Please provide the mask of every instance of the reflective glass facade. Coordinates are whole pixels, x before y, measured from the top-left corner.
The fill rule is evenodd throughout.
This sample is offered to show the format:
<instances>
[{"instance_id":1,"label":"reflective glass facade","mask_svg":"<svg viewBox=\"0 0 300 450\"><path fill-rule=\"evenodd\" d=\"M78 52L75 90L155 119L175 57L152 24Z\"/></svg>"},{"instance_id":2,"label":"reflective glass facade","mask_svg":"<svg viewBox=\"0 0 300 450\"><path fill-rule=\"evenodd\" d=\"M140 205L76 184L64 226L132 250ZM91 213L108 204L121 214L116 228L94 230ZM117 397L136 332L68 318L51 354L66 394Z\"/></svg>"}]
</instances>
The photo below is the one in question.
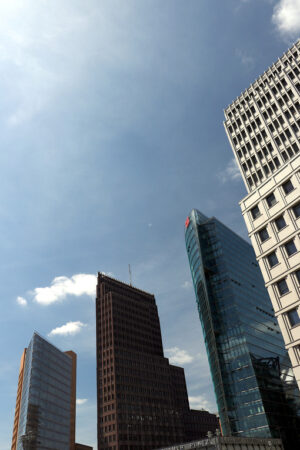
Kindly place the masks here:
<instances>
[{"instance_id":1,"label":"reflective glass facade","mask_svg":"<svg viewBox=\"0 0 300 450\"><path fill-rule=\"evenodd\" d=\"M27 349L24 372L17 445L17 450L26 449L36 449L40 450L45 449L70 450L70 442L71 402L72 378L72 358L68 355L62 352L35 333Z\"/></svg>"},{"instance_id":2,"label":"reflective glass facade","mask_svg":"<svg viewBox=\"0 0 300 450\"><path fill-rule=\"evenodd\" d=\"M186 221L185 228L185 240L196 297L197 305L210 366L223 432L225 436L234 435L249 437L281 437L288 448L298 448L299 440L299 394L292 371L291 366L271 304L251 246L215 218L208 219L197 210L193 210Z\"/></svg>"}]
</instances>

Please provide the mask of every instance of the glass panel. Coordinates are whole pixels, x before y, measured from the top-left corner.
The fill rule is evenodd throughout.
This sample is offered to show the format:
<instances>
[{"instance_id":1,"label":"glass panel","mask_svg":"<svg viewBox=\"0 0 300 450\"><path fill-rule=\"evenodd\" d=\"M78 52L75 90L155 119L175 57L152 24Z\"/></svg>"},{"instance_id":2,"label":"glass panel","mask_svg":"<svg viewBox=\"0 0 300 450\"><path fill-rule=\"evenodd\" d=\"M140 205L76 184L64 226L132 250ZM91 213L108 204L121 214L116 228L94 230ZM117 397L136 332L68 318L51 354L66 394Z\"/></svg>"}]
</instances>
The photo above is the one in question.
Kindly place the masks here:
<instances>
[{"instance_id":1,"label":"glass panel","mask_svg":"<svg viewBox=\"0 0 300 450\"><path fill-rule=\"evenodd\" d=\"M279 216L275 221L276 226L278 231L279 231L285 227L286 225L286 224L285 220L283 216Z\"/></svg>"},{"instance_id":2,"label":"glass panel","mask_svg":"<svg viewBox=\"0 0 300 450\"><path fill-rule=\"evenodd\" d=\"M278 265L278 260L275 252L273 252L267 256L268 262L269 262L269 266L272 267L276 265L277 263Z\"/></svg>"},{"instance_id":3,"label":"glass panel","mask_svg":"<svg viewBox=\"0 0 300 450\"><path fill-rule=\"evenodd\" d=\"M288 286L285 279L283 279L279 281L278 280L277 285L280 295L284 295L285 293L289 292Z\"/></svg>"},{"instance_id":4,"label":"glass panel","mask_svg":"<svg viewBox=\"0 0 300 450\"><path fill-rule=\"evenodd\" d=\"M294 326L300 323L300 318L298 313L297 308L295 308L287 312L287 315L291 326Z\"/></svg>"},{"instance_id":5,"label":"glass panel","mask_svg":"<svg viewBox=\"0 0 300 450\"><path fill-rule=\"evenodd\" d=\"M285 248L288 255L289 256L290 256L297 252L297 249L293 240L289 241L289 242L285 244Z\"/></svg>"}]
</instances>

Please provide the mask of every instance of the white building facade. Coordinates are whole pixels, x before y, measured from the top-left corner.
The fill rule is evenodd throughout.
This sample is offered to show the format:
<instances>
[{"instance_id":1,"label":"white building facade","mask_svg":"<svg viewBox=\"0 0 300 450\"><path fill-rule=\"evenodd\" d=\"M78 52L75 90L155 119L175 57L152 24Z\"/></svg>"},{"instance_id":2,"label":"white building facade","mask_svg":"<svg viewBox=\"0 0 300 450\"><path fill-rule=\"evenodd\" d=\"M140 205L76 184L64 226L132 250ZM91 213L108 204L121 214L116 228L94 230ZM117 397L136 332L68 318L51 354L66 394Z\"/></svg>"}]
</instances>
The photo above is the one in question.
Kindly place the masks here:
<instances>
[{"instance_id":1,"label":"white building facade","mask_svg":"<svg viewBox=\"0 0 300 450\"><path fill-rule=\"evenodd\" d=\"M300 39L225 110L225 129L248 192L247 196L240 202L242 212L271 301L293 366L294 373L300 389Z\"/></svg>"}]
</instances>

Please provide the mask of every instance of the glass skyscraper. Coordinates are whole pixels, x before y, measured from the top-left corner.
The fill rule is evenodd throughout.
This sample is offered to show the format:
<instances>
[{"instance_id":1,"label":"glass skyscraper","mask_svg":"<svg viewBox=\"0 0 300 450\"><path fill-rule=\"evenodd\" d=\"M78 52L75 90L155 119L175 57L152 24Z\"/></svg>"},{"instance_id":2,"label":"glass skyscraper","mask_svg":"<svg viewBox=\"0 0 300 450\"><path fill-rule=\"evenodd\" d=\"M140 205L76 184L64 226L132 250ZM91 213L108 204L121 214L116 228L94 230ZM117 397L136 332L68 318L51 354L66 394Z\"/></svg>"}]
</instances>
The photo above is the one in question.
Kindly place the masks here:
<instances>
[{"instance_id":1,"label":"glass skyscraper","mask_svg":"<svg viewBox=\"0 0 300 450\"><path fill-rule=\"evenodd\" d=\"M196 297L197 305L210 366L223 434L227 436L262 437L281 437L287 449L299 448L299 393L283 341L252 247L245 241L215 218L208 218L194 208L185 222L185 240Z\"/></svg>"},{"instance_id":2,"label":"glass skyscraper","mask_svg":"<svg viewBox=\"0 0 300 450\"><path fill-rule=\"evenodd\" d=\"M74 447L75 427L76 353L70 352L63 353L36 333L35 332L27 350L22 376L22 394L19 398L18 417L15 421L18 425L16 446L16 450L31 449L46 449L69 450Z\"/></svg>"}]
</instances>

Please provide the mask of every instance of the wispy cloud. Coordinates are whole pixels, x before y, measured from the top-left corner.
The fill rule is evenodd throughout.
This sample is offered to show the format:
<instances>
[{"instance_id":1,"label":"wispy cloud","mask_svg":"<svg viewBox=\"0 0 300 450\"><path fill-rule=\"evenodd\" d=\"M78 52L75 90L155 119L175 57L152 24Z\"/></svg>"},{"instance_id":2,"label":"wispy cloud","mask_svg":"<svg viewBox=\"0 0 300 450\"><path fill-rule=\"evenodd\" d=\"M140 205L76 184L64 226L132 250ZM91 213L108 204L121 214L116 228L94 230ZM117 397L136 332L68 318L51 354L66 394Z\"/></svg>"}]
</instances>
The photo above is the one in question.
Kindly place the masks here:
<instances>
[{"instance_id":1,"label":"wispy cloud","mask_svg":"<svg viewBox=\"0 0 300 450\"><path fill-rule=\"evenodd\" d=\"M16 300L19 305L23 307L28 305L28 303L26 299L20 296L18 296Z\"/></svg>"},{"instance_id":2,"label":"wispy cloud","mask_svg":"<svg viewBox=\"0 0 300 450\"><path fill-rule=\"evenodd\" d=\"M49 287L35 288L33 291L33 297L34 301L38 303L43 305L47 305L64 300L68 295L77 296L87 295L93 297L95 296L97 279L96 275L90 274L76 274L70 277L63 276L55 277L51 283Z\"/></svg>"},{"instance_id":3,"label":"wispy cloud","mask_svg":"<svg viewBox=\"0 0 300 450\"><path fill-rule=\"evenodd\" d=\"M291 37L299 35L300 30L300 0L279 0L277 4L275 5L273 13L272 20L281 34L287 37Z\"/></svg>"},{"instance_id":4,"label":"wispy cloud","mask_svg":"<svg viewBox=\"0 0 300 450\"><path fill-rule=\"evenodd\" d=\"M213 407L212 403L206 399L204 395L200 395L196 396L189 396L189 400L190 406L192 409L196 409L200 410L203 409L207 410L212 411Z\"/></svg>"},{"instance_id":5,"label":"wispy cloud","mask_svg":"<svg viewBox=\"0 0 300 450\"><path fill-rule=\"evenodd\" d=\"M51 331L48 335L50 337L58 335L62 336L73 335L77 334L87 325L79 321L74 321L76 322L67 322L66 324L56 328L52 330Z\"/></svg>"},{"instance_id":6,"label":"wispy cloud","mask_svg":"<svg viewBox=\"0 0 300 450\"><path fill-rule=\"evenodd\" d=\"M243 66L244 66L248 69L252 69L254 67L255 63L255 58L250 55L249 55L244 51L240 49L236 49L236 55L239 59Z\"/></svg>"},{"instance_id":7,"label":"wispy cloud","mask_svg":"<svg viewBox=\"0 0 300 450\"><path fill-rule=\"evenodd\" d=\"M240 177L241 179L241 174L235 159L234 157L227 165L224 170L218 173L218 177L221 181L223 183L230 181L234 181L239 179Z\"/></svg>"},{"instance_id":8,"label":"wispy cloud","mask_svg":"<svg viewBox=\"0 0 300 450\"><path fill-rule=\"evenodd\" d=\"M84 399L77 398L76 400L76 404L79 406L85 404L88 400L84 398Z\"/></svg>"},{"instance_id":9,"label":"wispy cloud","mask_svg":"<svg viewBox=\"0 0 300 450\"><path fill-rule=\"evenodd\" d=\"M194 357L189 354L186 350L181 349L177 347L171 347L173 348L166 349L165 352L171 364L177 364L181 365L191 363L194 359Z\"/></svg>"}]
</instances>

